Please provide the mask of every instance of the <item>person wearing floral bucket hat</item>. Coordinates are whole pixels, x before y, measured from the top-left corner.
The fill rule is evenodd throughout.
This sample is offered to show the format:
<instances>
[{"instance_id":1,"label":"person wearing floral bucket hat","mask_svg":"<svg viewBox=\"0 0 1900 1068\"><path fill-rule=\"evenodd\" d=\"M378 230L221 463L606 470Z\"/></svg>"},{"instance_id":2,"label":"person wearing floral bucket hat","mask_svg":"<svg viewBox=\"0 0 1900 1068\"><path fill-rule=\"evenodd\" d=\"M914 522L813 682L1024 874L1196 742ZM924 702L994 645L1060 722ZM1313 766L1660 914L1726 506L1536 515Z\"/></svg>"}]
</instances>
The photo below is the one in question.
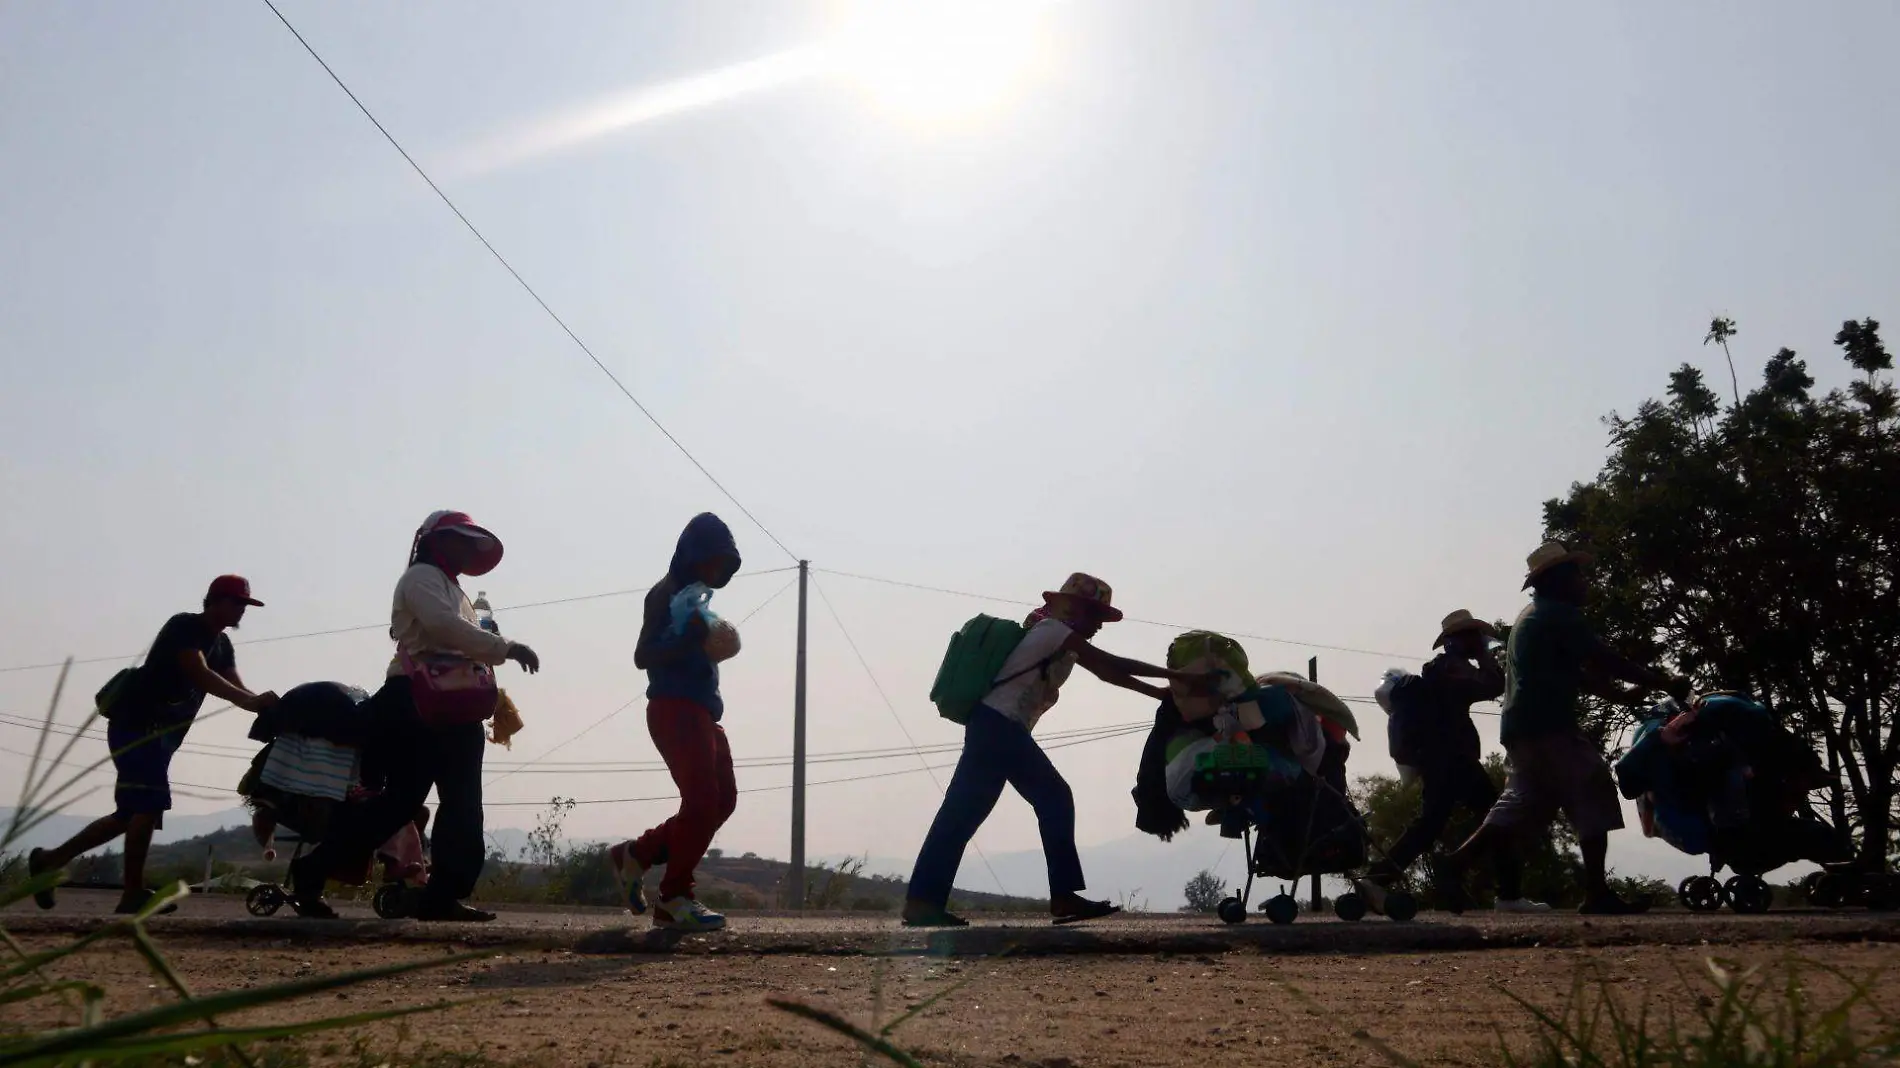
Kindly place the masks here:
<instances>
[{"instance_id":1,"label":"person wearing floral bucket hat","mask_svg":"<svg viewBox=\"0 0 1900 1068\"><path fill-rule=\"evenodd\" d=\"M1001 680L970 714L959 761L923 845L909 884L903 918L906 927L962 927L968 923L946 909L964 850L1000 798L1004 785L1012 785L1036 812L1048 871L1053 922L1064 924L1111 915L1120 909L1111 903L1082 898L1085 881L1074 839L1075 810L1071 789L1031 734L1039 720L1058 700L1060 688L1078 665L1106 682L1160 700L1168 695L1164 688L1139 681L1145 677L1211 688L1212 675L1180 672L1107 653L1090 642L1104 623L1122 620L1107 582L1076 572L1056 591L1044 592L1044 606L1029 614L1023 639L1009 655L996 677Z\"/></svg>"},{"instance_id":2,"label":"person wearing floral bucket hat","mask_svg":"<svg viewBox=\"0 0 1900 1068\"><path fill-rule=\"evenodd\" d=\"M1624 825L1621 805L1611 773L1596 743L1582 731L1579 700L1586 694L1621 703L1638 704L1645 693L1659 691L1685 698L1689 683L1616 654L1596 634L1582 611L1591 593L1586 571L1594 557L1553 539L1529 555L1524 586L1532 591L1532 602L1519 614L1508 636L1501 738L1511 767L1505 788L1476 833L1435 867L1435 882L1455 913L1466 901L1461 878L1478 856L1508 844L1512 837L1542 833L1561 809L1578 836L1585 869L1584 914L1618 915L1644 911L1647 902L1624 902L1607 884L1606 854L1609 834Z\"/></svg>"},{"instance_id":3,"label":"person wearing floral bucket hat","mask_svg":"<svg viewBox=\"0 0 1900 1068\"><path fill-rule=\"evenodd\" d=\"M322 896L326 875L347 858L368 854L414 818L433 787L437 793L431 879L413 914L418 920L476 922L494 920L494 915L461 903L474 889L486 860L481 775L486 736L482 722L425 722L419 710L411 664L424 659L469 661L493 667L512 660L532 674L541 664L533 649L484 629L458 579L492 572L504 556L501 540L460 511L433 511L414 533L407 568L395 586L390 633L397 647L382 688L370 699L372 735L365 754L387 770L387 786L378 796L341 812L322 842L290 867L291 903L300 916L336 918Z\"/></svg>"}]
</instances>

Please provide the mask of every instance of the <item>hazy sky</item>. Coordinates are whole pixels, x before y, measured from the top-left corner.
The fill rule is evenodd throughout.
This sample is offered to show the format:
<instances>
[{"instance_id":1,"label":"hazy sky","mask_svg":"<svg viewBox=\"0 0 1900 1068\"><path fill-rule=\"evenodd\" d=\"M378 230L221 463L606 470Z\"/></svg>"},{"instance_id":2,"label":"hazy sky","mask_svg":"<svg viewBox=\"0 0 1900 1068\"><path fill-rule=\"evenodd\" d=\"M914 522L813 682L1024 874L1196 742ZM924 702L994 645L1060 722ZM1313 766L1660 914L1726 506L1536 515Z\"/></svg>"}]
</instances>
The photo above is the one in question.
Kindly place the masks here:
<instances>
[{"instance_id":1,"label":"hazy sky","mask_svg":"<svg viewBox=\"0 0 1900 1068\"><path fill-rule=\"evenodd\" d=\"M1719 354L1698 344L1712 313L1735 315L1745 377L1782 344L1801 350L1824 386L1844 379L1829 340L1844 317L1900 318L1900 156L1890 63L1900 12L1892 3L1305 4L1070 2L978 41L967 62L1016 74L997 85L958 75L943 100L895 84L939 57L887 32L888 53L823 68L854 17L835 5L775 3L286 3L284 12L606 363L785 542L817 566L1026 599L1081 568L1105 577L1133 616L1421 656L1450 608L1511 616L1543 501L1600 466L1605 412L1632 409L1687 358L1728 388ZM242 640L382 622L415 524L433 508L464 508L506 539L507 561L478 585L502 605L642 587L658 577L682 522L709 507L731 520L751 569L791 563L648 424L464 230L260 3L41 3L0 5L0 606L0 666L136 652L219 571L247 573L261 598ZM636 696L637 600L626 596L501 614L503 629L541 651L544 674L503 677L529 723L507 760L531 758ZM924 698L947 635L982 603L817 576L919 744L956 739ZM741 758L789 753L794 603L788 594L752 620L726 677L727 727ZM810 851L910 856L937 804L930 778L915 774L811 791ZM817 595L810 606L813 753L906 744ZM260 689L329 677L373 687L389 644L376 630L239 648L242 673ZM1056 752L1076 788L1084 843L1131 834L1136 736ZM491 802L668 795L666 775L561 771L493 782ZM1146 700L1078 676L1043 731L1142 720ZM746 794L719 846L785 855L787 794ZM654 761L638 705L551 759ZM644 829L667 803L583 805L568 830L599 837ZM1391 657L1320 652L1321 680L1364 696ZM1035 847L1034 820L1012 794L977 840L992 852ZM0 711L37 715L55 673L0 673ZM1160 660L1169 631L1127 622L1101 638L1114 652ZM781 588L777 575L738 581L714 606L737 618ZM243 762L185 753L179 781L234 785ZM1356 772L1385 770L1382 717L1368 707ZM113 664L78 668L61 715L72 721ZM191 741L243 747L242 713L203 722ZM913 767L908 758L813 766L813 780ZM1302 667L1311 650L1251 642L1257 667ZM990 90L989 106L946 118L922 108ZM1215 839L1198 829L1181 851L1183 880ZM741 770L742 789L787 782L783 767ZM490 825L530 826L532 807L496 808ZM0 752L0 780L16 782L25 761ZM28 748L30 732L0 727L4 749Z\"/></svg>"}]
</instances>

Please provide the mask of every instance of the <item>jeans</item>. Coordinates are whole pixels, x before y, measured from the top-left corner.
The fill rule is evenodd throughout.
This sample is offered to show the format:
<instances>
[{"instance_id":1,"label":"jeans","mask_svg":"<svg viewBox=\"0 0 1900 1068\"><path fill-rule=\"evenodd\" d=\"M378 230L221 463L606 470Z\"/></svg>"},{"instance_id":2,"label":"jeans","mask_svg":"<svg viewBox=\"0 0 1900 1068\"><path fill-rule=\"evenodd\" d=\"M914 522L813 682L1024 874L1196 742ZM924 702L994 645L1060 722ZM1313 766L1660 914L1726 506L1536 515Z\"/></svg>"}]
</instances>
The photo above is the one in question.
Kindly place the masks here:
<instances>
[{"instance_id":1,"label":"jeans","mask_svg":"<svg viewBox=\"0 0 1900 1068\"><path fill-rule=\"evenodd\" d=\"M372 699L370 747L387 777L383 792L363 803L341 806L325 839L300 862L311 875L347 869L385 842L403 826L412 822L433 787L438 796L438 806L432 822L430 878L424 899L430 904L445 904L469 897L473 892L486 861L481 775L486 738L482 722L436 727L425 725L417 716L408 677L391 677Z\"/></svg>"},{"instance_id":2,"label":"jeans","mask_svg":"<svg viewBox=\"0 0 1900 1068\"><path fill-rule=\"evenodd\" d=\"M1420 770L1423 781L1422 809L1419 815L1387 852L1386 857L1395 868L1405 869L1436 842L1456 809L1462 805L1472 812L1481 815L1487 813L1498 799L1499 794L1479 761L1450 756L1433 761ZM1509 900L1521 897L1521 862L1512 848L1505 846L1493 851L1498 897Z\"/></svg>"},{"instance_id":3,"label":"jeans","mask_svg":"<svg viewBox=\"0 0 1900 1068\"><path fill-rule=\"evenodd\" d=\"M1074 839L1075 810L1071 789L1024 726L981 704L974 709L966 726L962 753L916 863L906 897L941 907L947 904L965 848L994 808L1006 783L1011 786L1034 808L1039 825L1052 897L1078 892L1086 886Z\"/></svg>"},{"instance_id":4,"label":"jeans","mask_svg":"<svg viewBox=\"0 0 1900 1068\"><path fill-rule=\"evenodd\" d=\"M727 735L704 706L681 698L651 698L647 709L649 732L681 794L681 807L675 815L633 842L634 857L645 867L666 865L659 890L662 901L693 896L695 870L720 827L729 819L736 807L736 783Z\"/></svg>"}]
</instances>

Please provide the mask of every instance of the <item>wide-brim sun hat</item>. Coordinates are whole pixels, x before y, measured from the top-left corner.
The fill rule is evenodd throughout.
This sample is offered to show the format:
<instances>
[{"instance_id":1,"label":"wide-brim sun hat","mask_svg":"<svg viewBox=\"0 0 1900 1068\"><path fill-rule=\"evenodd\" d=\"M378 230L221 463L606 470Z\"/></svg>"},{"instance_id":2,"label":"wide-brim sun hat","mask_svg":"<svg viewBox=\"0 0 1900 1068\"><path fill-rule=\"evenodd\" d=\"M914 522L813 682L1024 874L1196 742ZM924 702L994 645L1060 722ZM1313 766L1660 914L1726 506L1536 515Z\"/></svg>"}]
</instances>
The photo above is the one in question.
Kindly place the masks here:
<instances>
[{"instance_id":1,"label":"wide-brim sun hat","mask_svg":"<svg viewBox=\"0 0 1900 1068\"><path fill-rule=\"evenodd\" d=\"M1112 606L1112 588L1097 577L1078 572L1072 574L1058 591L1044 591L1044 602L1054 607L1065 604L1083 608L1093 613L1105 622L1116 622L1124 618L1123 613Z\"/></svg>"},{"instance_id":2,"label":"wide-brim sun hat","mask_svg":"<svg viewBox=\"0 0 1900 1068\"><path fill-rule=\"evenodd\" d=\"M1541 545L1527 557L1527 571L1524 581L1524 588L1528 588L1538 576L1554 568L1567 564L1587 566L1595 561L1594 555L1586 551L1573 549L1562 541L1550 540Z\"/></svg>"},{"instance_id":3,"label":"wide-brim sun hat","mask_svg":"<svg viewBox=\"0 0 1900 1068\"><path fill-rule=\"evenodd\" d=\"M450 510L440 510L430 514L418 529L416 535L416 545L429 536L442 533L451 533L477 541L480 546L477 556L466 569L465 574L474 577L487 574L499 564L504 554L504 547L499 538L490 531L474 522L467 513Z\"/></svg>"},{"instance_id":4,"label":"wide-brim sun hat","mask_svg":"<svg viewBox=\"0 0 1900 1068\"><path fill-rule=\"evenodd\" d=\"M1491 638L1498 638L1498 631L1494 625L1481 619L1475 618L1469 610L1459 609L1446 616L1441 624L1441 631L1433 644L1434 648L1442 647L1452 635L1468 631L1479 631Z\"/></svg>"}]
</instances>

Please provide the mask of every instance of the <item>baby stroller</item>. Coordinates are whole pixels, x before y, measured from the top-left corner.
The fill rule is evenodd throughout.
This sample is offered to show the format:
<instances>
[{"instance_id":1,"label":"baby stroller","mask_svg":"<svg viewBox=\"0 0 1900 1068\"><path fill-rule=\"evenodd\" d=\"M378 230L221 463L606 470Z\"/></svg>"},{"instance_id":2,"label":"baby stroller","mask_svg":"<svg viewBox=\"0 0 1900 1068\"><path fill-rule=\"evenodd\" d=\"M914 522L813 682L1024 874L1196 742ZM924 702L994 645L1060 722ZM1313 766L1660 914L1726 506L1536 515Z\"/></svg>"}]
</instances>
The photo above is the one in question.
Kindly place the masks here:
<instances>
[{"instance_id":1,"label":"baby stroller","mask_svg":"<svg viewBox=\"0 0 1900 1068\"><path fill-rule=\"evenodd\" d=\"M1275 878L1294 882L1307 875L1346 874L1356 888L1334 901L1335 915L1350 922L1362 919L1370 909L1402 922L1416 916L1417 901L1404 891L1388 891L1359 877L1367 861L1368 839L1362 818L1346 795L1345 764L1357 726L1348 707L1329 691L1296 675L1277 673L1246 679L1244 692L1223 695L1215 712L1201 719L1190 697L1173 699L1159 710L1135 792L1138 828L1166 839L1187 825L1183 812L1207 810L1223 836L1243 841L1249 869L1241 892L1222 901L1216 912L1229 925L1245 922L1254 878ZM1293 923L1300 911L1291 893L1282 892L1263 903L1260 910L1275 924ZM1170 647L1170 667L1200 659L1176 652L1182 642L1209 638L1190 633ZM1166 794L1158 793L1157 767L1163 765ZM1214 654L1224 661L1236 660L1237 647Z\"/></svg>"},{"instance_id":2,"label":"baby stroller","mask_svg":"<svg viewBox=\"0 0 1900 1068\"><path fill-rule=\"evenodd\" d=\"M348 806L362 803L374 794L364 786L362 751L367 737L366 692L337 683L309 683L286 692L277 705L259 716L250 736L266 743L239 784L239 792L253 814L252 831L267 860L276 860L276 832L280 827L296 833L293 863L307 846L321 841L333 820ZM370 855L341 859L327 877L345 885L359 886L369 882L373 861L382 862L382 880L371 901L376 914L389 920L407 915L428 875L421 837L430 816L425 806L415 818ZM291 900L287 886L267 883L253 888L246 900L247 912L260 917L273 915Z\"/></svg>"},{"instance_id":3,"label":"baby stroller","mask_svg":"<svg viewBox=\"0 0 1900 1068\"><path fill-rule=\"evenodd\" d=\"M1709 857L1710 875L1686 878L1678 887L1679 903L1693 912L1714 912L1726 905L1737 913L1759 914L1773 906L1773 892L1763 876L1787 864L1806 861L1824 866L1804 886L1815 904L1867 903L1881 888L1852 872L1847 844L1808 802L1809 792L1827 782L1819 758L1759 703L1736 694L1710 694L1694 701L1686 710L1672 699L1659 702L1615 767L1623 796L1636 802L1646 836L1661 838L1685 854ZM1725 867L1734 873L1725 883L1718 877Z\"/></svg>"}]
</instances>

